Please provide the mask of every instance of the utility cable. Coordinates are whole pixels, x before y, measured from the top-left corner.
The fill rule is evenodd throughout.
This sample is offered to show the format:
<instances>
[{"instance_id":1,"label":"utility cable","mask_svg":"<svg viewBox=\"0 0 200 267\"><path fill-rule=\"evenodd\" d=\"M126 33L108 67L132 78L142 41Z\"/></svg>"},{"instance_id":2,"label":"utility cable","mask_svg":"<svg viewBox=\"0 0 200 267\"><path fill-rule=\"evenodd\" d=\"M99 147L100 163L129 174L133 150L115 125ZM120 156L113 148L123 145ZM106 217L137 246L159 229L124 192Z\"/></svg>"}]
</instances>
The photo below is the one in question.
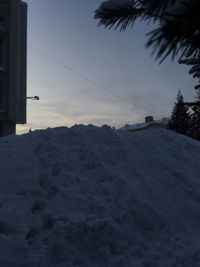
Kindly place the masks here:
<instances>
[{"instance_id":1,"label":"utility cable","mask_svg":"<svg viewBox=\"0 0 200 267\"><path fill-rule=\"evenodd\" d=\"M56 60L51 58L39 50L29 45L30 49L39 55L43 58L47 60L47 61L60 67L61 68L69 71L80 77L91 84L95 85L95 87L100 89L122 100L127 102L132 105L145 111L148 113L152 113L152 111L150 111L143 107L139 105L134 103L127 98L124 97L101 85L93 80L89 79L88 77L76 70L72 68L71 67L61 63Z\"/></svg>"}]
</instances>

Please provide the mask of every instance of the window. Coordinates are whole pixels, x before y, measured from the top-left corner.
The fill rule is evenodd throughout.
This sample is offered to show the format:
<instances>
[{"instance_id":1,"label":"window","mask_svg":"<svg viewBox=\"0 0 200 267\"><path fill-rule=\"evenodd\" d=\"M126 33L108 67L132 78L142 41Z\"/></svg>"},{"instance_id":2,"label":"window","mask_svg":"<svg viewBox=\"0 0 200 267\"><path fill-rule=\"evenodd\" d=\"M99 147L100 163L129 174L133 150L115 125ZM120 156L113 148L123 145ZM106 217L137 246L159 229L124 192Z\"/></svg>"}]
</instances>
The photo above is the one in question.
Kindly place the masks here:
<instances>
[{"instance_id":1,"label":"window","mask_svg":"<svg viewBox=\"0 0 200 267\"><path fill-rule=\"evenodd\" d=\"M3 92L2 81L2 77L0 77L0 109L4 108L3 107Z\"/></svg>"},{"instance_id":2,"label":"window","mask_svg":"<svg viewBox=\"0 0 200 267\"><path fill-rule=\"evenodd\" d=\"M6 74L2 73L0 73L0 110L5 110L7 103L7 78Z\"/></svg>"},{"instance_id":3,"label":"window","mask_svg":"<svg viewBox=\"0 0 200 267\"><path fill-rule=\"evenodd\" d=\"M6 25L8 23L7 19L8 21L9 13L9 4L5 2L12 2L9 0L3 0L5 1L0 0L0 25Z\"/></svg>"},{"instance_id":4,"label":"window","mask_svg":"<svg viewBox=\"0 0 200 267\"><path fill-rule=\"evenodd\" d=\"M1 24L5 24L6 23L5 18L1 17L0 18L0 22Z\"/></svg>"},{"instance_id":5,"label":"window","mask_svg":"<svg viewBox=\"0 0 200 267\"><path fill-rule=\"evenodd\" d=\"M3 72L1 71L5 72L7 67L7 55L6 50L7 52L6 46L7 38L6 40L5 36L1 36L0 34L0 72Z\"/></svg>"},{"instance_id":6,"label":"window","mask_svg":"<svg viewBox=\"0 0 200 267\"><path fill-rule=\"evenodd\" d=\"M0 66L2 66L2 63L3 59L2 61L3 51L3 39L0 38Z\"/></svg>"}]
</instances>

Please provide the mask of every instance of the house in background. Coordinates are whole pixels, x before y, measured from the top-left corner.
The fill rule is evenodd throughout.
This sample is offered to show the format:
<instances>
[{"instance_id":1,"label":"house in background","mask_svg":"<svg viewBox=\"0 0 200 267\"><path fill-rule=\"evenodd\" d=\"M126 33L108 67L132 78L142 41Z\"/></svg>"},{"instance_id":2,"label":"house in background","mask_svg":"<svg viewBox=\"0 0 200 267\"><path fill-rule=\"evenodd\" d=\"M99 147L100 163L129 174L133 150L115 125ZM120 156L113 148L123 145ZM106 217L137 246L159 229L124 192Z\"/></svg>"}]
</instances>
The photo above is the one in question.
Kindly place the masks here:
<instances>
[{"instance_id":1,"label":"house in background","mask_svg":"<svg viewBox=\"0 0 200 267\"><path fill-rule=\"evenodd\" d=\"M16 124L26 124L26 73L27 35L27 4L20 0L0 0L0 136L4 136L10 134L16 133Z\"/></svg>"},{"instance_id":2,"label":"house in background","mask_svg":"<svg viewBox=\"0 0 200 267\"><path fill-rule=\"evenodd\" d=\"M139 131L144 130L150 128L168 128L168 124L169 120L168 118L164 118L160 120L154 120L153 116L148 116L146 117L145 118L145 122L143 123L139 123L132 125L124 125L126 126L122 128L128 131Z\"/></svg>"}]
</instances>

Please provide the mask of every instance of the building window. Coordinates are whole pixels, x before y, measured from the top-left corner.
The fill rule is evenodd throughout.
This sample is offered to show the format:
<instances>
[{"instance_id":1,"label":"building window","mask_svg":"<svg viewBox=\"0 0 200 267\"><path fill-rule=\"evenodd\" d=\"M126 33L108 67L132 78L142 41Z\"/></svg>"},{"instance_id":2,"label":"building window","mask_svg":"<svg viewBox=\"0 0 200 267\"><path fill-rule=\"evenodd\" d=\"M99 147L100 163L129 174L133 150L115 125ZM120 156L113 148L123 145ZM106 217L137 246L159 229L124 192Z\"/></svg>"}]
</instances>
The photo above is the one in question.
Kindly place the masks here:
<instances>
[{"instance_id":1,"label":"building window","mask_svg":"<svg viewBox=\"0 0 200 267\"><path fill-rule=\"evenodd\" d=\"M0 73L0 110L5 110L7 102L7 83L6 81L7 77L4 73Z\"/></svg>"},{"instance_id":2,"label":"building window","mask_svg":"<svg viewBox=\"0 0 200 267\"><path fill-rule=\"evenodd\" d=\"M0 78L0 111L3 107L3 92L2 83L1 76Z\"/></svg>"},{"instance_id":3,"label":"building window","mask_svg":"<svg viewBox=\"0 0 200 267\"><path fill-rule=\"evenodd\" d=\"M5 72L7 67L6 67L7 65L7 61L6 63L7 57L6 50L7 52L6 45L6 38L4 36L0 36L0 72L3 72L1 71Z\"/></svg>"},{"instance_id":4,"label":"building window","mask_svg":"<svg viewBox=\"0 0 200 267\"><path fill-rule=\"evenodd\" d=\"M0 38L0 66L2 66L2 62L3 48L3 39Z\"/></svg>"},{"instance_id":5,"label":"building window","mask_svg":"<svg viewBox=\"0 0 200 267\"><path fill-rule=\"evenodd\" d=\"M5 18L1 17L0 18L0 22L1 24L5 24L6 23Z\"/></svg>"}]
</instances>

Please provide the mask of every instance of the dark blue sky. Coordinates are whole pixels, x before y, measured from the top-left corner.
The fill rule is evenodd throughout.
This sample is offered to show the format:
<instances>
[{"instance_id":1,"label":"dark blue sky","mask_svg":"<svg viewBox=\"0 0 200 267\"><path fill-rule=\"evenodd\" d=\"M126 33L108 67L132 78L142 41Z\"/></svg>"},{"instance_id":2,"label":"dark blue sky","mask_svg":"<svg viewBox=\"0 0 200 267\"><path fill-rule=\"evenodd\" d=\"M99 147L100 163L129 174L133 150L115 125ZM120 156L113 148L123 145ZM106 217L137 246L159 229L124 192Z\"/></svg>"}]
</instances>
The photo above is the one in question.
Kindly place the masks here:
<instances>
[{"instance_id":1,"label":"dark blue sky","mask_svg":"<svg viewBox=\"0 0 200 267\"><path fill-rule=\"evenodd\" d=\"M93 18L95 10L102 1L98 0L28 0L28 95L39 95L41 99L39 102L28 102L28 123L26 127L18 127L18 132L25 131L30 127L34 129L65 125L70 126L77 123L102 125L107 124L118 127L127 123L143 122L145 115L152 115L157 119L169 116L179 87L187 100L193 100L195 93L193 87L195 82L188 74L188 68L169 60L160 65L150 56L151 50L146 50L144 44L147 39L145 34L151 29L139 21L134 28L122 33L110 30L106 30L102 27L98 28L96 22ZM112 92L113 94L108 93L70 71L51 62L51 59L78 72ZM39 51L48 57L50 61L35 51ZM123 98L114 96L116 94Z\"/></svg>"}]
</instances>

